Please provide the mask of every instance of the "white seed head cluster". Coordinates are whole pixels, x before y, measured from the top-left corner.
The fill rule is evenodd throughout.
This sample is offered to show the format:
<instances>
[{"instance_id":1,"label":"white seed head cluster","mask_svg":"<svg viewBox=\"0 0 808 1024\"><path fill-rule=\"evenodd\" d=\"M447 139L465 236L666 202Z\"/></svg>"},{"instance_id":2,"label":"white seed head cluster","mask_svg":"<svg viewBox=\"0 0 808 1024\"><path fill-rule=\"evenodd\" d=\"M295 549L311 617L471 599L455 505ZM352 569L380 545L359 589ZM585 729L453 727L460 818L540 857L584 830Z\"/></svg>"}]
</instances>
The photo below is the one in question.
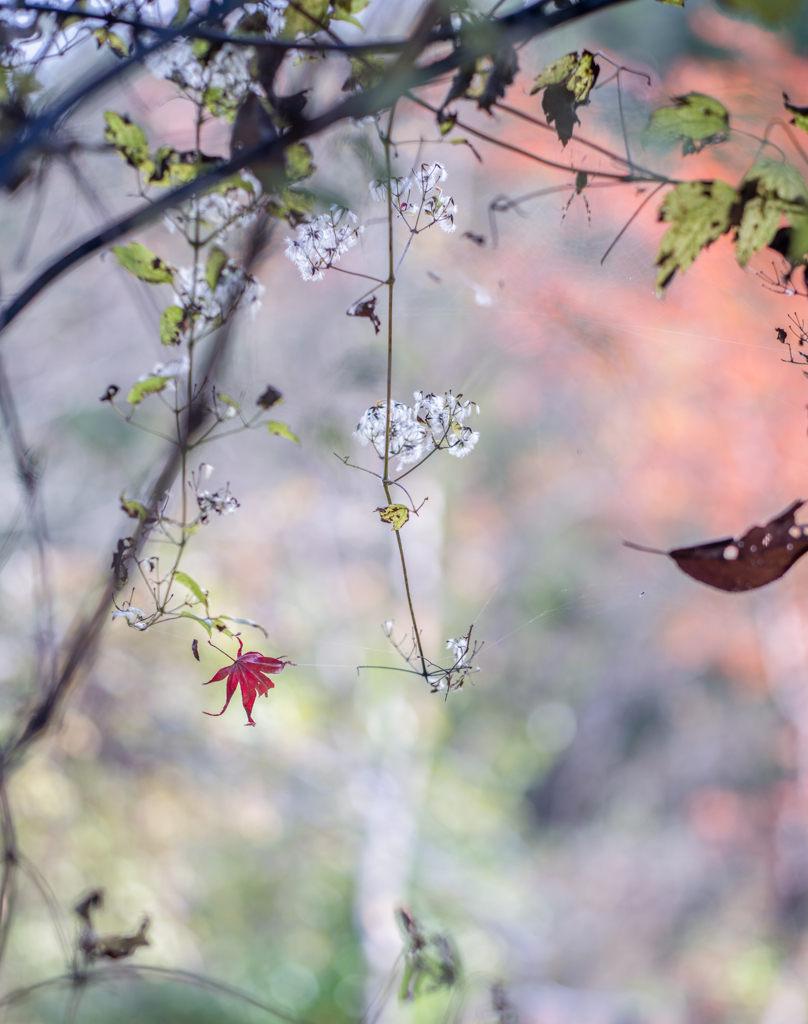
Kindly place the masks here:
<instances>
[{"instance_id":1,"label":"white seed head cluster","mask_svg":"<svg viewBox=\"0 0 808 1024\"><path fill-rule=\"evenodd\" d=\"M112 619L120 618L124 618L129 626L138 630L143 631L148 628L147 617L146 613L141 609L128 604L125 608L115 609L112 613Z\"/></svg>"},{"instance_id":2,"label":"white seed head cluster","mask_svg":"<svg viewBox=\"0 0 808 1024\"><path fill-rule=\"evenodd\" d=\"M149 71L156 77L170 80L185 90L196 94L200 98L206 91L220 90L235 104L259 88L253 81L250 74L249 65L254 53L250 47L240 47L227 43L206 63L197 56L190 40L181 37L169 45L148 55L144 62Z\"/></svg>"},{"instance_id":3,"label":"white seed head cluster","mask_svg":"<svg viewBox=\"0 0 808 1024\"><path fill-rule=\"evenodd\" d=\"M220 516L232 514L240 507L240 502L229 492L229 483L226 488L212 493L206 490L196 491L196 498L200 513L201 523L207 523L211 513L215 513Z\"/></svg>"},{"instance_id":4,"label":"white seed head cluster","mask_svg":"<svg viewBox=\"0 0 808 1024\"><path fill-rule=\"evenodd\" d=\"M186 235L195 229L197 218L212 231L216 231L217 241L225 241L230 230L248 227L255 222L258 207L256 201L260 197L262 190L260 183L249 171L242 171L239 176L253 187L252 193L241 187L229 189L225 192L212 192L193 199L166 213L165 222L169 230L173 232L176 226Z\"/></svg>"},{"instance_id":5,"label":"white seed head cluster","mask_svg":"<svg viewBox=\"0 0 808 1024\"><path fill-rule=\"evenodd\" d=\"M412 228L418 231L436 225L449 234L455 230L454 218L457 212L457 206L452 197L444 194L439 184L446 179L447 173L442 164L437 163L424 163L408 178L374 179L370 184L371 197L377 201L386 201L388 188L392 197L394 208L399 215L413 220ZM426 222L421 222L422 216Z\"/></svg>"},{"instance_id":6,"label":"white seed head cluster","mask_svg":"<svg viewBox=\"0 0 808 1024\"><path fill-rule=\"evenodd\" d=\"M468 637L461 637L457 638L451 638L446 641L446 645L447 649L452 651L452 654L455 660L455 665L459 667L465 664L468 655L469 643Z\"/></svg>"},{"instance_id":7,"label":"white seed head cluster","mask_svg":"<svg viewBox=\"0 0 808 1024\"><path fill-rule=\"evenodd\" d=\"M268 35L273 38L280 34L285 26L285 10L287 6L287 0L265 0L265 2L244 4L225 18L224 23L227 30L232 31L238 24L242 17L242 12L247 15L263 12L266 18Z\"/></svg>"},{"instance_id":8,"label":"white seed head cluster","mask_svg":"<svg viewBox=\"0 0 808 1024\"><path fill-rule=\"evenodd\" d=\"M462 458L471 452L479 439L479 433L464 424L474 407L479 413L479 407L472 401L462 402L450 393L425 395L419 391L414 393L415 402L413 408L397 401L392 403L390 413L389 456L399 458L399 468L418 461L435 450L446 450L455 457ZM387 402L379 402L364 413L353 435L363 445L372 444L380 458L384 458L387 414Z\"/></svg>"},{"instance_id":9,"label":"white seed head cluster","mask_svg":"<svg viewBox=\"0 0 808 1024\"><path fill-rule=\"evenodd\" d=\"M413 409L400 402L392 402L390 414L389 452L390 457L400 457L400 466L418 460L427 436L427 427L418 421ZM384 458L387 417L387 402L379 402L364 412L354 434L362 445L372 444L380 458Z\"/></svg>"},{"instance_id":10,"label":"white seed head cluster","mask_svg":"<svg viewBox=\"0 0 808 1024\"><path fill-rule=\"evenodd\" d=\"M322 280L324 270L328 269L346 252L356 244L364 228L357 225L357 217L348 210L334 205L329 212L297 227L297 239L287 237L285 255L297 266L305 280Z\"/></svg>"},{"instance_id":11,"label":"white seed head cluster","mask_svg":"<svg viewBox=\"0 0 808 1024\"><path fill-rule=\"evenodd\" d=\"M221 317L222 323L230 318L238 308L245 308L253 318L260 307L260 296L264 290L257 280L232 261L228 261L223 268L215 288L211 289L206 279L205 266L178 268L174 278L176 290L175 302L194 317L200 317L209 324Z\"/></svg>"}]
</instances>

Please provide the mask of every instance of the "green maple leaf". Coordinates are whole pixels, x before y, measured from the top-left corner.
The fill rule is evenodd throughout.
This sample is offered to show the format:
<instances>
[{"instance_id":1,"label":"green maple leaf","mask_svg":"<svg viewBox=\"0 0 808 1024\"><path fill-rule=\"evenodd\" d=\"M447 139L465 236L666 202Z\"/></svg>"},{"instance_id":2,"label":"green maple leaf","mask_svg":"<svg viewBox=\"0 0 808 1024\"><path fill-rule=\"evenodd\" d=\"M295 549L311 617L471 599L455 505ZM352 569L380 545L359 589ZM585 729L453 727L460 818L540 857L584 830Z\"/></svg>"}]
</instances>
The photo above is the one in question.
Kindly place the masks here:
<instances>
[{"instance_id":1,"label":"green maple leaf","mask_svg":"<svg viewBox=\"0 0 808 1024\"><path fill-rule=\"evenodd\" d=\"M549 85L565 83L570 76L575 70L579 61L578 52L571 52L553 62L544 68L536 78L530 94L532 95Z\"/></svg>"},{"instance_id":2,"label":"green maple leaf","mask_svg":"<svg viewBox=\"0 0 808 1024\"><path fill-rule=\"evenodd\" d=\"M729 230L733 208L740 199L738 192L728 184L720 180L713 181L688 182L677 185L666 197L659 212L659 219L671 223L670 227L661 240L655 263L659 269L656 280L657 294L661 295L677 270L686 271L703 249Z\"/></svg>"},{"instance_id":3,"label":"green maple leaf","mask_svg":"<svg viewBox=\"0 0 808 1024\"><path fill-rule=\"evenodd\" d=\"M781 217L785 215L793 225L803 224L808 213L808 188L801 174L790 164L770 159L761 159L748 171L741 183L741 194L745 199L736 237L736 257L740 266L745 266L752 254L759 251L773 240L778 228Z\"/></svg>"},{"instance_id":4,"label":"green maple leaf","mask_svg":"<svg viewBox=\"0 0 808 1024\"><path fill-rule=\"evenodd\" d=\"M681 141L684 155L697 152L705 146L725 141L729 136L729 113L719 101L701 93L690 93L684 96L672 97L674 105L661 107L654 111L642 136L643 146L652 143L672 144Z\"/></svg>"}]
</instances>

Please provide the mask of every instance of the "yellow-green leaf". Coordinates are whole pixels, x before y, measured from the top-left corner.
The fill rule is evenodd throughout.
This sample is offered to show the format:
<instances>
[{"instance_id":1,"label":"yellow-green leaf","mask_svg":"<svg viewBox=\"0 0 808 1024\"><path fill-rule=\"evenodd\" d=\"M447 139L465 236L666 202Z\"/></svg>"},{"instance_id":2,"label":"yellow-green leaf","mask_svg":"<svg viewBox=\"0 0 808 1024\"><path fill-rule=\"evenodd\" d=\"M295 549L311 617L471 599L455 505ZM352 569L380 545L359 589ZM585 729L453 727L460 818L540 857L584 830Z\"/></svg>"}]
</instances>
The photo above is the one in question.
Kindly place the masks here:
<instances>
[{"instance_id":1,"label":"yellow-green leaf","mask_svg":"<svg viewBox=\"0 0 808 1024\"><path fill-rule=\"evenodd\" d=\"M658 0L658 2L679 7L684 8L685 0Z\"/></svg>"},{"instance_id":2,"label":"yellow-green leaf","mask_svg":"<svg viewBox=\"0 0 808 1024\"><path fill-rule=\"evenodd\" d=\"M289 182L297 182L310 176L315 170L312 153L308 145L302 142L297 142L287 147L284 151L284 156L286 167L286 175Z\"/></svg>"},{"instance_id":3,"label":"yellow-green leaf","mask_svg":"<svg viewBox=\"0 0 808 1024\"><path fill-rule=\"evenodd\" d=\"M154 284L164 284L173 282L173 270L165 262L149 249L137 242L132 242L125 246L113 246L111 250L117 258L118 263L137 277L147 283Z\"/></svg>"},{"instance_id":4,"label":"yellow-green leaf","mask_svg":"<svg viewBox=\"0 0 808 1024\"><path fill-rule=\"evenodd\" d=\"M217 392L217 399L225 404L238 411L240 407L239 403L222 392Z\"/></svg>"},{"instance_id":5,"label":"yellow-green leaf","mask_svg":"<svg viewBox=\"0 0 808 1024\"><path fill-rule=\"evenodd\" d=\"M745 266L752 254L758 251L771 242L776 234L780 219L784 215L792 222L802 223L808 213L808 188L802 176L796 168L789 164L766 158L756 162L743 178L741 194L747 196L737 231L736 246L736 258L741 266Z\"/></svg>"},{"instance_id":6,"label":"yellow-green leaf","mask_svg":"<svg viewBox=\"0 0 808 1024\"><path fill-rule=\"evenodd\" d=\"M133 167L142 168L146 162L150 163L148 144L145 134L139 126L131 122L128 117L119 114L113 111L105 111L104 116L107 123L107 127L104 132L104 139L111 146Z\"/></svg>"},{"instance_id":7,"label":"yellow-green leaf","mask_svg":"<svg viewBox=\"0 0 808 1024\"><path fill-rule=\"evenodd\" d=\"M596 63L593 54L584 49L580 60L566 82L566 88L573 94L576 104L584 104L588 102L589 95L597 80L599 73L599 67Z\"/></svg>"},{"instance_id":8,"label":"yellow-green leaf","mask_svg":"<svg viewBox=\"0 0 808 1024\"><path fill-rule=\"evenodd\" d=\"M139 404L147 395L160 392L164 389L172 378L154 375L136 383L130 389L127 395L127 401L133 405Z\"/></svg>"},{"instance_id":9,"label":"yellow-green leaf","mask_svg":"<svg viewBox=\"0 0 808 1024\"><path fill-rule=\"evenodd\" d=\"M800 218L795 216L793 220L788 239L787 259L794 265L801 263L805 264L808 253L808 217Z\"/></svg>"},{"instance_id":10,"label":"yellow-green leaf","mask_svg":"<svg viewBox=\"0 0 808 1024\"><path fill-rule=\"evenodd\" d=\"M242 101L228 89L224 87L209 85L202 94L202 99L205 106L214 117L221 118L230 123L234 122Z\"/></svg>"},{"instance_id":11,"label":"yellow-green leaf","mask_svg":"<svg viewBox=\"0 0 808 1024\"><path fill-rule=\"evenodd\" d=\"M120 57L127 57L129 54L129 48L120 36L106 28L95 29L92 34L95 38L99 49L106 43L115 54Z\"/></svg>"},{"instance_id":12,"label":"yellow-green leaf","mask_svg":"<svg viewBox=\"0 0 808 1024\"><path fill-rule=\"evenodd\" d=\"M159 148L153 158L154 167L148 175L147 180L148 184L164 186L173 186L190 182L199 174L212 167L219 161L215 158L197 154L192 151L181 153L170 146L166 145Z\"/></svg>"},{"instance_id":13,"label":"yellow-green leaf","mask_svg":"<svg viewBox=\"0 0 808 1024\"><path fill-rule=\"evenodd\" d=\"M233 638L233 633L224 625L223 616L211 619L212 625L216 628L218 632L222 633L227 636Z\"/></svg>"},{"instance_id":14,"label":"yellow-green leaf","mask_svg":"<svg viewBox=\"0 0 808 1024\"><path fill-rule=\"evenodd\" d=\"M702 250L730 229L732 207L740 200L739 194L725 181L688 182L678 185L666 196L659 213L659 219L672 224L661 240L655 264L659 269L656 280L657 293L661 294L677 270L686 271Z\"/></svg>"},{"instance_id":15,"label":"yellow-green leaf","mask_svg":"<svg viewBox=\"0 0 808 1024\"><path fill-rule=\"evenodd\" d=\"M141 503L135 500L127 500L125 491L121 493L120 500L121 508L130 518L137 519L144 522L148 515L146 507Z\"/></svg>"},{"instance_id":16,"label":"yellow-green leaf","mask_svg":"<svg viewBox=\"0 0 808 1024\"><path fill-rule=\"evenodd\" d=\"M175 27L184 24L190 12L190 0L179 0L175 14L170 23L171 27Z\"/></svg>"},{"instance_id":17,"label":"yellow-green leaf","mask_svg":"<svg viewBox=\"0 0 808 1024\"><path fill-rule=\"evenodd\" d=\"M672 97L674 105L661 107L654 111L642 135L643 146L650 143L671 144L681 141L684 155L697 152L706 145L724 142L729 136L729 115L727 110L718 100L703 94L691 93L684 96Z\"/></svg>"},{"instance_id":18,"label":"yellow-green leaf","mask_svg":"<svg viewBox=\"0 0 808 1024\"><path fill-rule=\"evenodd\" d=\"M376 509L380 516L381 521L391 524L394 531L400 530L409 518L409 510L407 506L402 504L392 504L386 507L381 507Z\"/></svg>"},{"instance_id":19,"label":"yellow-green leaf","mask_svg":"<svg viewBox=\"0 0 808 1024\"><path fill-rule=\"evenodd\" d=\"M354 15L360 12L368 6L370 0L332 0L333 11L330 17L334 20L340 20L347 21L361 29L365 29L362 24Z\"/></svg>"},{"instance_id":20,"label":"yellow-green leaf","mask_svg":"<svg viewBox=\"0 0 808 1024\"><path fill-rule=\"evenodd\" d=\"M365 9L369 4L371 0L332 0L334 11L333 17L338 17L337 11L341 14L350 14L355 15Z\"/></svg>"},{"instance_id":21,"label":"yellow-green leaf","mask_svg":"<svg viewBox=\"0 0 808 1024\"><path fill-rule=\"evenodd\" d=\"M194 579L184 572L177 570L174 574L174 581L178 583L190 591L198 601L207 607L207 594Z\"/></svg>"},{"instance_id":22,"label":"yellow-green leaf","mask_svg":"<svg viewBox=\"0 0 808 1024\"><path fill-rule=\"evenodd\" d=\"M219 282L223 270L228 261L228 255L220 248L214 245L210 251L206 265L205 274L205 280L212 292L215 289Z\"/></svg>"},{"instance_id":23,"label":"yellow-green leaf","mask_svg":"<svg viewBox=\"0 0 808 1024\"><path fill-rule=\"evenodd\" d=\"M259 630L268 638L268 632L264 627L252 619L232 617L228 615L220 615L217 619L230 621L235 623L248 625Z\"/></svg>"},{"instance_id":24,"label":"yellow-green leaf","mask_svg":"<svg viewBox=\"0 0 808 1024\"><path fill-rule=\"evenodd\" d=\"M572 52L558 59L545 67L536 78L530 94L532 95L549 85L565 83L575 70L579 62L578 52Z\"/></svg>"},{"instance_id":25,"label":"yellow-green leaf","mask_svg":"<svg viewBox=\"0 0 808 1024\"><path fill-rule=\"evenodd\" d=\"M791 104L787 94L783 92L784 105L787 111L794 115L791 123L795 125L804 132L808 132L808 107L801 107Z\"/></svg>"},{"instance_id":26,"label":"yellow-green leaf","mask_svg":"<svg viewBox=\"0 0 808 1024\"><path fill-rule=\"evenodd\" d=\"M182 611L179 616L189 618L201 624L210 637L212 634L212 623L210 619L201 617L189 611Z\"/></svg>"},{"instance_id":27,"label":"yellow-green leaf","mask_svg":"<svg viewBox=\"0 0 808 1024\"><path fill-rule=\"evenodd\" d=\"M299 438L290 429L286 424L278 421L268 421L266 425L270 434L283 437L295 442L300 443Z\"/></svg>"},{"instance_id":28,"label":"yellow-green leaf","mask_svg":"<svg viewBox=\"0 0 808 1024\"><path fill-rule=\"evenodd\" d=\"M160 319L160 336L162 345L177 345L180 341L180 332L182 323L184 316L184 311L179 307L175 305L171 305L162 311Z\"/></svg>"},{"instance_id":29,"label":"yellow-green leaf","mask_svg":"<svg viewBox=\"0 0 808 1024\"><path fill-rule=\"evenodd\" d=\"M358 88L365 90L375 87L381 79L385 69L385 63L383 59L374 57L368 55L362 59L353 56L349 58L351 66L351 74L344 84L342 89L347 90Z\"/></svg>"},{"instance_id":30,"label":"yellow-green leaf","mask_svg":"<svg viewBox=\"0 0 808 1024\"><path fill-rule=\"evenodd\" d=\"M201 62L206 63L206 59L210 55L212 48L212 43L209 41L198 37L191 40L191 48L193 53Z\"/></svg>"},{"instance_id":31,"label":"yellow-green leaf","mask_svg":"<svg viewBox=\"0 0 808 1024\"><path fill-rule=\"evenodd\" d=\"M282 37L289 39L294 39L298 33L313 34L321 30L328 22L328 14L329 0L296 0L296 7L287 6L285 14L285 25Z\"/></svg>"}]
</instances>

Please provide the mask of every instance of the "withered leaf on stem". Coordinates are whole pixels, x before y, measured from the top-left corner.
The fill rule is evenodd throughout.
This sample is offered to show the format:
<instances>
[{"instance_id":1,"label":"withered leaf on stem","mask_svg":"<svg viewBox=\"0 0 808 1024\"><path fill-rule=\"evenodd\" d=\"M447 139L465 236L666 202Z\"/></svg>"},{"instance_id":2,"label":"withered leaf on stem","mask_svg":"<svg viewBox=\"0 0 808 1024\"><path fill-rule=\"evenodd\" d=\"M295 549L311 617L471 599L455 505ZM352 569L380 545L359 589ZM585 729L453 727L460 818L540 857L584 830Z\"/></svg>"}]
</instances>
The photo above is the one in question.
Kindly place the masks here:
<instances>
[{"instance_id":1,"label":"withered leaf on stem","mask_svg":"<svg viewBox=\"0 0 808 1024\"><path fill-rule=\"evenodd\" d=\"M808 526L796 525L794 514L805 502L797 499L786 509L763 526L753 526L738 539L730 537L685 548L663 551L624 541L625 546L638 550L669 555L686 574L703 583L727 592L742 592L759 588L781 577L808 549Z\"/></svg>"},{"instance_id":2,"label":"withered leaf on stem","mask_svg":"<svg viewBox=\"0 0 808 1024\"><path fill-rule=\"evenodd\" d=\"M372 298L359 302L347 310L347 316L367 318L372 322L376 334L378 334L381 326L381 321L376 311L377 297L373 296Z\"/></svg>"}]
</instances>

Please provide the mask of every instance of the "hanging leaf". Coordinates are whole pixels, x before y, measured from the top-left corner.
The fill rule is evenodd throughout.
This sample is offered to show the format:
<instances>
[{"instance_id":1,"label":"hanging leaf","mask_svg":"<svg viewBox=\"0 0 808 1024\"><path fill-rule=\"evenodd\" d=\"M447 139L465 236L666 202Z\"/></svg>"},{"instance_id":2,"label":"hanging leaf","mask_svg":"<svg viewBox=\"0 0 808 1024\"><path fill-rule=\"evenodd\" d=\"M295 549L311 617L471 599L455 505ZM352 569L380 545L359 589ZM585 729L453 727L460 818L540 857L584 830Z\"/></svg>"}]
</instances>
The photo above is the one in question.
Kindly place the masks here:
<instances>
[{"instance_id":1,"label":"hanging leaf","mask_svg":"<svg viewBox=\"0 0 808 1024\"><path fill-rule=\"evenodd\" d=\"M314 209L315 197L313 193L303 189L287 187L283 190L281 203L270 201L266 208L268 213L273 217L280 219L285 219L293 228L308 219L308 214Z\"/></svg>"},{"instance_id":2,"label":"hanging leaf","mask_svg":"<svg viewBox=\"0 0 808 1024\"><path fill-rule=\"evenodd\" d=\"M190 0L179 0L175 14L170 23L171 27L176 27L184 24L190 12Z\"/></svg>"},{"instance_id":3,"label":"hanging leaf","mask_svg":"<svg viewBox=\"0 0 808 1024\"><path fill-rule=\"evenodd\" d=\"M120 500L121 509L131 518L140 520L141 522L145 522L148 516L148 511L143 504L135 500L127 500L125 491L121 493Z\"/></svg>"},{"instance_id":4,"label":"hanging leaf","mask_svg":"<svg viewBox=\"0 0 808 1024\"><path fill-rule=\"evenodd\" d=\"M222 119L231 124L234 122L242 101L234 94L232 90L224 86L208 85L202 94L202 101L207 110L215 117Z\"/></svg>"},{"instance_id":5,"label":"hanging leaf","mask_svg":"<svg viewBox=\"0 0 808 1024\"><path fill-rule=\"evenodd\" d=\"M742 592L759 588L783 576L794 563L808 551L808 528L795 524L794 514L805 502L798 500L764 526L753 526L738 539L730 537L690 547L663 551L626 542L625 546L638 550L669 555L687 575L710 586L729 592Z\"/></svg>"},{"instance_id":6,"label":"hanging leaf","mask_svg":"<svg viewBox=\"0 0 808 1024\"><path fill-rule=\"evenodd\" d=\"M282 400L282 394L278 389L271 385L267 385L265 390L256 401L256 404L265 409L269 409Z\"/></svg>"},{"instance_id":7,"label":"hanging leaf","mask_svg":"<svg viewBox=\"0 0 808 1024\"><path fill-rule=\"evenodd\" d=\"M377 296L373 295L370 299L366 299L358 303L351 307L346 311L348 316L363 318L368 318L373 325L376 334L380 332L381 322L380 317L376 312Z\"/></svg>"},{"instance_id":8,"label":"hanging leaf","mask_svg":"<svg viewBox=\"0 0 808 1024\"><path fill-rule=\"evenodd\" d=\"M585 49L581 57L573 71L566 81L566 88L573 94L576 104L580 105L588 102L590 93L596 83L599 73L599 65L595 62L594 55Z\"/></svg>"},{"instance_id":9,"label":"hanging leaf","mask_svg":"<svg viewBox=\"0 0 808 1024\"><path fill-rule=\"evenodd\" d=\"M790 164L765 158L755 163L743 179L741 185L741 194L744 201L743 210L737 230L736 257L740 266L745 266L752 254L760 250L774 239L781 217L785 216L793 223L802 223L808 215L808 188L798 170Z\"/></svg>"},{"instance_id":10,"label":"hanging leaf","mask_svg":"<svg viewBox=\"0 0 808 1024\"><path fill-rule=\"evenodd\" d=\"M349 57L352 72L342 85L342 91L348 92L356 89L367 90L374 87L380 82L385 69L384 58L367 55L362 59L353 56Z\"/></svg>"},{"instance_id":11,"label":"hanging leaf","mask_svg":"<svg viewBox=\"0 0 808 1024\"><path fill-rule=\"evenodd\" d=\"M104 139L111 146L132 166L139 169L146 169L150 172L154 166L149 156L149 150L146 135L140 127L130 121L128 117L119 114L113 111L105 111L104 116L107 126L104 132Z\"/></svg>"},{"instance_id":12,"label":"hanging leaf","mask_svg":"<svg viewBox=\"0 0 808 1024\"><path fill-rule=\"evenodd\" d=\"M543 89L542 105L548 125L554 124L559 138L564 146L569 142L575 125L581 123L576 112L578 107L588 104L590 94L597 80L600 68L591 52L584 50L580 58L577 52L570 53L548 65L537 77L531 90L531 95Z\"/></svg>"},{"instance_id":13,"label":"hanging leaf","mask_svg":"<svg viewBox=\"0 0 808 1024\"><path fill-rule=\"evenodd\" d=\"M193 180L200 174L221 163L221 159L192 151L180 152L170 146L166 145L159 148L153 157L154 168L147 178L147 183L160 186L174 186L187 183ZM208 191L220 191L225 183L221 185Z\"/></svg>"},{"instance_id":14,"label":"hanging leaf","mask_svg":"<svg viewBox=\"0 0 808 1024\"><path fill-rule=\"evenodd\" d=\"M575 70L580 59L577 52L572 52L558 59L545 67L536 78L530 93L531 96L549 85L564 84Z\"/></svg>"},{"instance_id":15,"label":"hanging leaf","mask_svg":"<svg viewBox=\"0 0 808 1024\"><path fill-rule=\"evenodd\" d=\"M249 652L242 654L243 645L240 638L238 653L232 664L221 668L205 685L227 679L225 705L220 713L204 713L216 717L224 714L237 687L240 687L243 706L247 716L247 725L256 726L251 714L257 695L268 695L269 689L274 688L275 683L267 676L280 673L287 665L295 665L289 661L264 655L259 652Z\"/></svg>"},{"instance_id":16,"label":"hanging leaf","mask_svg":"<svg viewBox=\"0 0 808 1024\"><path fill-rule=\"evenodd\" d=\"M237 412L239 411L240 407L238 402L222 392L217 392L216 395L217 399Z\"/></svg>"},{"instance_id":17,"label":"hanging leaf","mask_svg":"<svg viewBox=\"0 0 808 1024\"><path fill-rule=\"evenodd\" d=\"M381 507L374 510L379 513L381 521L391 524L393 531L399 531L409 519L409 510L407 506L402 504L392 504L386 507Z\"/></svg>"},{"instance_id":18,"label":"hanging leaf","mask_svg":"<svg viewBox=\"0 0 808 1024\"><path fill-rule=\"evenodd\" d=\"M284 437L295 442L300 443L299 438L290 429L286 424L278 421L269 421L266 425L270 434Z\"/></svg>"},{"instance_id":19,"label":"hanging leaf","mask_svg":"<svg viewBox=\"0 0 808 1024\"><path fill-rule=\"evenodd\" d=\"M247 625L257 629L263 633L268 639L268 632L264 627L254 620L247 618L234 617L227 615L222 615L218 617L221 620L225 620L239 624Z\"/></svg>"},{"instance_id":20,"label":"hanging leaf","mask_svg":"<svg viewBox=\"0 0 808 1024\"><path fill-rule=\"evenodd\" d=\"M332 0L333 4L333 10L331 14L331 20L342 20L347 21L359 28L363 30L364 26L354 15L360 12L368 6L370 0Z\"/></svg>"},{"instance_id":21,"label":"hanging leaf","mask_svg":"<svg viewBox=\"0 0 808 1024\"><path fill-rule=\"evenodd\" d=\"M173 269L149 249L137 242L132 242L125 246L121 245L113 246L111 250L117 258L118 263L124 267L141 280L151 284L164 284L173 282Z\"/></svg>"},{"instance_id":22,"label":"hanging leaf","mask_svg":"<svg viewBox=\"0 0 808 1024\"><path fill-rule=\"evenodd\" d=\"M684 96L672 97L674 105L660 107L654 111L641 137L643 145L655 143L664 144L673 144L681 141L683 155L697 153L705 146L726 141L729 137L729 114L725 107L712 97L698 93L690 93Z\"/></svg>"},{"instance_id":23,"label":"hanging leaf","mask_svg":"<svg viewBox=\"0 0 808 1024\"><path fill-rule=\"evenodd\" d=\"M200 616L188 611L182 611L180 614L181 617L186 617L191 619L202 625L208 634L209 637L212 636L212 623L210 619L201 617Z\"/></svg>"},{"instance_id":24,"label":"hanging leaf","mask_svg":"<svg viewBox=\"0 0 808 1024\"><path fill-rule=\"evenodd\" d=\"M207 608L208 597L207 594L193 578L181 571L177 570L174 574L174 580L182 586L191 591L195 598Z\"/></svg>"},{"instance_id":25,"label":"hanging leaf","mask_svg":"<svg viewBox=\"0 0 808 1024\"><path fill-rule=\"evenodd\" d=\"M129 47L120 36L106 28L100 28L93 31L92 34L96 40L99 50L105 43L120 59L129 56Z\"/></svg>"},{"instance_id":26,"label":"hanging leaf","mask_svg":"<svg viewBox=\"0 0 808 1024\"><path fill-rule=\"evenodd\" d=\"M169 305L162 313L160 319L160 337L162 345L178 345L180 342L180 336L181 328L184 317L184 311L179 307L175 305Z\"/></svg>"},{"instance_id":27,"label":"hanging leaf","mask_svg":"<svg viewBox=\"0 0 808 1024\"><path fill-rule=\"evenodd\" d=\"M791 122L804 132L808 132L808 107L798 107L791 104L787 94L783 92L784 105L787 111L794 115Z\"/></svg>"},{"instance_id":28,"label":"hanging leaf","mask_svg":"<svg viewBox=\"0 0 808 1024\"><path fill-rule=\"evenodd\" d=\"M222 249L217 246L213 246L210 251L208 257L205 270L205 280L212 292L214 291L219 282L222 272L228 261L228 256Z\"/></svg>"},{"instance_id":29,"label":"hanging leaf","mask_svg":"<svg viewBox=\"0 0 808 1024\"><path fill-rule=\"evenodd\" d=\"M294 40L299 33L310 35L322 30L327 24L329 19L328 14L329 0L296 0L295 7L287 6L285 13L285 25L282 35L284 39Z\"/></svg>"},{"instance_id":30,"label":"hanging leaf","mask_svg":"<svg viewBox=\"0 0 808 1024\"><path fill-rule=\"evenodd\" d=\"M662 238L655 262L659 269L656 280L657 295L661 295L677 270L686 271L704 248L728 231L731 225L731 214L733 207L739 199L738 192L725 182L716 181L688 182L676 186L666 197L659 211L659 220L668 222L672 225Z\"/></svg>"},{"instance_id":31,"label":"hanging leaf","mask_svg":"<svg viewBox=\"0 0 808 1024\"><path fill-rule=\"evenodd\" d=\"M168 377L154 375L148 377L144 380L138 382L131 387L127 395L127 401L132 405L137 405L148 395L160 392L164 389L172 378Z\"/></svg>"},{"instance_id":32,"label":"hanging leaf","mask_svg":"<svg viewBox=\"0 0 808 1024\"><path fill-rule=\"evenodd\" d=\"M296 182L311 176L315 169L311 148L305 143L299 142L287 146L284 152L287 178L289 182Z\"/></svg>"},{"instance_id":33,"label":"hanging leaf","mask_svg":"<svg viewBox=\"0 0 808 1024\"><path fill-rule=\"evenodd\" d=\"M503 46L498 49L493 56L493 62L491 68L486 77L484 86L478 101L478 107L490 113L492 106L500 99L505 96L508 86L512 84L519 69L516 52L513 46Z\"/></svg>"}]
</instances>

